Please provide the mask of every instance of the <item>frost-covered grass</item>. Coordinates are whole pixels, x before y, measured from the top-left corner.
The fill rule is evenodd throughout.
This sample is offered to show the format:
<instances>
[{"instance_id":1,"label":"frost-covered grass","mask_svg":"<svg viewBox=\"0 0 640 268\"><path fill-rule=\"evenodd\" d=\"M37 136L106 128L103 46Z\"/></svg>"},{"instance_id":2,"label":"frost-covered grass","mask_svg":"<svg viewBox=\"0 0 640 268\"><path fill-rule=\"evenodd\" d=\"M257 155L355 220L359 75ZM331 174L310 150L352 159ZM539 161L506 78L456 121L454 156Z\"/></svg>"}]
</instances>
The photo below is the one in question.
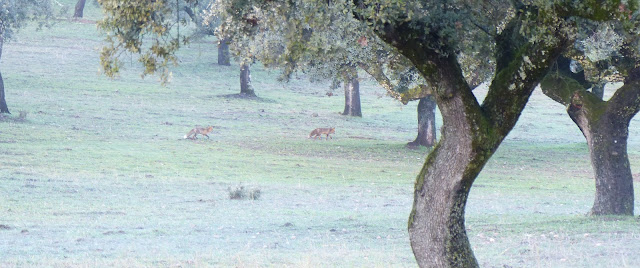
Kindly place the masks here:
<instances>
[{"instance_id":1,"label":"frost-covered grass","mask_svg":"<svg viewBox=\"0 0 640 268\"><path fill-rule=\"evenodd\" d=\"M239 92L239 66L217 67L214 40L203 40L183 49L171 84L162 88L154 76L141 80L138 66L127 64L121 78L111 81L98 73L98 50L101 40L93 24L60 22L54 30L41 32L25 29L11 42L5 44L0 65L5 83L7 100L14 115L0 120L0 266L134 266L241 267L276 266L305 267L341 266L388 267L415 266L406 231L407 218L411 207L414 181L428 150L406 150L403 145L416 136L416 103L403 106L389 98L369 80L362 83L363 118L346 118L339 115L344 101L341 96L327 97L327 84L310 84L303 78L284 85L276 80L277 73L254 66L251 76L259 99L247 100L227 96ZM518 125L487 165L472 189L466 212L468 235L482 267L640 267L640 222L637 217L592 218L585 216L593 201L594 183L584 138L559 106L536 91ZM630 130L629 151L633 174L640 173L640 131L636 119ZM240 185L261 191L259 200L230 200L228 191ZM214 125L212 139L185 140L181 137L196 125ZM333 141L306 139L312 128L336 126ZM17 120L19 110L28 112L25 120Z\"/></svg>"}]
</instances>

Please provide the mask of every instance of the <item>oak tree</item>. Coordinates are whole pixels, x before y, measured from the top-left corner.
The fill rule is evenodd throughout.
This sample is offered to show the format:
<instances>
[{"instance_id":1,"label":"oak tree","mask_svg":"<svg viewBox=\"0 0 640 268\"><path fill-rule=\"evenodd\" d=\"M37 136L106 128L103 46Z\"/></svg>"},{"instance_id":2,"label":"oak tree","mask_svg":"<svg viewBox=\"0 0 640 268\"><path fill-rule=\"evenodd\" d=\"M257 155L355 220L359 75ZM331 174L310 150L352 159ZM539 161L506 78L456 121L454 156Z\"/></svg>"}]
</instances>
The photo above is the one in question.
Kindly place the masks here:
<instances>
[{"instance_id":1,"label":"oak tree","mask_svg":"<svg viewBox=\"0 0 640 268\"><path fill-rule=\"evenodd\" d=\"M579 128L586 139L596 182L596 195L590 215L633 215L634 207L634 198L633 179L627 152L628 127L632 118L640 109L640 67L636 64L640 61L638 30L638 22L634 17L638 15L629 13L631 20L625 24L617 23L598 23L590 21L581 21L580 25L582 29L579 42L561 58L557 62L553 71L549 73L541 83L542 91L552 99L564 105L569 116ZM603 100L604 86L608 82L623 82L622 86L616 89L609 100ZM619 9L623 11L628 7L621 4Z\"/></svg>"}]
</instances>

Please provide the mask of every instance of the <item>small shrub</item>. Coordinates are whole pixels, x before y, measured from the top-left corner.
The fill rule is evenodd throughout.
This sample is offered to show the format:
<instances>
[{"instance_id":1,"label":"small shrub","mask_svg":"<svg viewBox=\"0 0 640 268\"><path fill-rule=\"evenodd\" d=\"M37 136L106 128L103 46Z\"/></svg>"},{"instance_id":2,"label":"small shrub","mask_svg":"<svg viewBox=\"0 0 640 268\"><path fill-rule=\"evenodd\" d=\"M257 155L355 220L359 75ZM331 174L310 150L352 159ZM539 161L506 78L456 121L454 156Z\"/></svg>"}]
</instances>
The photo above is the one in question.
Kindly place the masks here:
<instances>
[{"instance_id":1,"label":"small shrub","mask_svg":"<svg viewBox=\"0 0 640 268\"><path fill-rule=\"evenodd\" d=\"M261 193L260 189L253 189L249 191L249 196L248 196L250 200L258 200L260 197Z\"/></svg>"},{"instance_id":2,"label":"small shrub","mask_svg":"<svg viewBox=\"0 0 640 268\"><path fill-rule=\"evenodd\" d=\"M233 189L230 187L228 188L229 194L229 198L232 199L240 200L245 198L246 196L246 191L244 188L244 186L240 186Z\"/></svg>"},{"instance_id":3,"label":"small shrub","mask_svg":"<svg viewBox=\"0 0 640 268\"><path fill-rule=\"evenodd\" d=\"M246 199L255 200L259 199L261 193L260 189L252 189L248 191L245 187L240 185L234 189L230 187L228 189L229 194L229 198L233 200L241 200Z\"/></svg>"},{"instance_id":4,"label":"small shrub","mask_svg":"<svg viewBox=\"0 0 640 268\"><path fill-rule=\"evenodd\" d=\"M26 118L28 113L25 111L19 111L18 119L21 121L24 121Z\"/></svg>"}]
</instances>

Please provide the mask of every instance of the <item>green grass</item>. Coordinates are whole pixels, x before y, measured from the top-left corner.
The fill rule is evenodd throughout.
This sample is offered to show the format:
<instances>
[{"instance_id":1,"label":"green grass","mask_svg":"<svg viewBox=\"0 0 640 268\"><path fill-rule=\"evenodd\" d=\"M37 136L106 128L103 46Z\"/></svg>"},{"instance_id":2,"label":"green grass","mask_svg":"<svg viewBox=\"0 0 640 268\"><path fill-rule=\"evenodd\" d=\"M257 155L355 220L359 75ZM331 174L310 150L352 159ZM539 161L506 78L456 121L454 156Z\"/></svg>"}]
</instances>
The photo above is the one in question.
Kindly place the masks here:
<instances>
[{"instance_id":1,"label":"green grass","mask_svg":"<svg viewBox=\"0 0 640 268\"><path fill-rule=\"evenodd\" d=\"M11 115L0 121L0 225L0 266L187 266L191 267L258 266L322 267L327 266L392 267L415 266L406 229L413 196L413 183L429 150L406 150L403 145L416 136L416 102L403 106L389 98L370 79L361 83L363 118L349 118L339 115L345 100L341 96L327 97L328 85L310 83L303 77L286 84L277 81L277 73L253 66L252 77L259 99L250 100L226 97L239 92L239 66L216 66L216 50L212 40L197 41L180 51L180 65L173 70L172 82L165 88L152 76L140 79L141 70L133 60L115 81L100 75L97 52L102 40L94 25L61 20L52 30L25 29L4 47L1 65ZM640 221L636 218L593 218L585 216L594 200L594 183L584 138L559 106L536 91L520 122L478 177L468 202L466 217L469 237L482 267L640 267ZM633 174L640 173L640 130L635 119L630 129L629 152ZM262 191L259 200L230 200L228 189L241 185ZM211 139L185 140L181 137L196 125L215 125ZM306 139L312 128L336 126L334 139L327 141ZM87 3L89 20L100 18L96 7ZM26 121L17 120L18 111L27 111Z\"/></svg>"}]
</instances>

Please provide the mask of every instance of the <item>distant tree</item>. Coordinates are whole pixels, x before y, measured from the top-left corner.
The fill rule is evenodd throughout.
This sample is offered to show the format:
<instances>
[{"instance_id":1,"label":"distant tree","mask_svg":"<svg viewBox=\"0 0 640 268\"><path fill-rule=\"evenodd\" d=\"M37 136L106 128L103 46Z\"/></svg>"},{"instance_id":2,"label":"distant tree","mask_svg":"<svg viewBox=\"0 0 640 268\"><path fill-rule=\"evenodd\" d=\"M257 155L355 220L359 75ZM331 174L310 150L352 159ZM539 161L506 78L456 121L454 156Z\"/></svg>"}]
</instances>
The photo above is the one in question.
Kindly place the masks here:
<instances>
[{"instance_id":1,"label":"distant tree","mask_svg":"<svg viewBox=\"0 0 640 268\"><path fill-rule=\"evenodd\" d=\"M231 65L230 60L231 58L229 48L228 40L215 35L215 30L221 23L218 17L214 15L209 15L205 12L210 5L216 1L209 1L205 0L196 2L196 10L194 10L188 6L184 6L184 9L198 28L195 35L200 35L215 36L217 37L218 57L218 65L229 66Z\"/></svg>"},{"instance_id":2,"label":"distant tree","mask_svg":"<svg viewBox=\"0 0 640 268\"><path fill-rule=\"evenodd\" d=\"M343 115L362 117L360 97L359 88L359 82L357 70L355 67L344 70L343 79L345 99L345 103L344 110L342 114Z\"/></svg>"},{"instance_id":3,"label":"distant tree","mask_svg":"<svg viewBox=\"0 0 640 268\"><path fill-rule=\"evenodd\" d=\"M231 41L233 54L237 57L252 55L266 66L283 70L281 79L286 80L295 72L307 73L312 81L327 80L332 82L332 90L342 85L345 93L345 105L342 115L362 116L360 100L358 69L362 69L374 77L387 91L389 95L405 103L420 98L427 93L421 91L427 88L419 85L420 78L409 71L411 63L392 51L376 36L366 30L366 25L352 18L341 16L340 9L333 9L331 13L319 13L298 1L299 6L285 14L266 13L259 9L252 9L246 13L237 13L235 10L238 6L236 1L217 1L208 12L223 22L218 29L218 35ZM313 20L314 24L306 23Z\"/></svg>"},{"instance_id":4,"label":"distant tree","mask_svg":"<svg viewBox=\"0 0 640 268\"><path fill-rule=\"evenodd\" d=\"M232 44L231 49L235 57L244 57L251 55L268 67L284 70L281 79L288 80L292 74L298 71L309 74L312 80L327 80L332 81L332 88L343 84L345 95L345 106L342 114L352 116L362 116L359 91L358 64L355 53L360 53L365 50L369 50L364 43L360 44L356 41L361 37L361 33L356 29L338 28L346 26L346 21L338 21L326 20L327 26L323 28L305 28L304 17L310 15L311 10L302 7L293 15L301 20L291 20L275 14L267 14L257 10L246 18L236 18L234 12L235 1L218 1L209 9L209 14L222 22L218 30L218 36ZM317 14L313 20L328 19L327 15ZM340 39L345 42L341 44L331 41ZM252 28L250 35L244 30ZM329 25L334 25L334 29L329 31ZM362 25L351 25L363 29ZM349 53L347 49L354 49Z\"/></svg>"},{"instance_id":5,"label":"distant tree","mask_svg":"<svg viewBox=\"0 0 640 268\"><path fill-rule=\"evenodd\" d=\"M435 115L434 111L436 107L436 102L432 95L430 95L420 99L418 105L417 111L418 119L418 132L417 136L415 140L407 144L408 147L416 147L420 146L429 147L433 147L436 142Z\"/></svg>"},{"instance_id":6,"label":"distant tree","mask_svg":"<svg viewBox=\"0 0 640 268\"><path fill-rule=\"evenodd\" d=\"M78 0L75 6L74 13L73 17L76 18L82 18L83 16L83 12L85 5L86 0Z\"/></svg>"},{"instance_id":7,"label":"distant tree","mask_svg":"<svg viewBox=\"0 0 640 268\"><path fill-rule=\"evenodd\" d=\"M2 49L4 42L10 40L17 31L31 21L37 21L40 27L47 25L50 23L53 16L53 12L50 0L16 0L14 1L3 1L0 5L0 60L2 55ZM10 113L6 101L4 86L4 83L0 72L0 113Z\"/></svg>"},{"instance_id":8,"label":"distant tree","mask_svg":"<svg viewBox=\"0 0 640 268\"><path fill-rule=\"evenodd\" d=\"M251 83L250 67L251 65L250 60L245 60L241 62L240 75L240 96L245 97L256 97L254 89Z\"/></svg>"},{"instance_id":9,"label":"distant tree","mask_svg":"<svg viewBox=\"0 0 640 268\"><path fill-rule=\"evenodd\" d=\"M640 111L640 68L637 63L640 62L639 39L637 33L630 34L623 29L640 26L636 24L626 25L582 21L581 41L567 54L571 58L563 57L556 62L554 70L547 75L541 84L542 91L552 99L566 106L567 113L585 136L588 146L596 183L596 197L590 213L594 215L633 215L634 207L634 198L633 179L627 152L628 127L631 119ZM617 89L609 100L603 100L604 83L617 81L623 82L623 86ZM621 9L627 8L621 4Z\"/></svg>"},{"instance_id":10,"label":"distant tree","mask_svg":"<svg viewBox=\"0 0 640 268\"><path fill-rule=\"evenodd\" d=\"M218 64L220 65L229 66L231 65L230 60L231 58L229 48L228 40L224 38L219 40L218 47Z\"/></svg>"}]
</instances>

